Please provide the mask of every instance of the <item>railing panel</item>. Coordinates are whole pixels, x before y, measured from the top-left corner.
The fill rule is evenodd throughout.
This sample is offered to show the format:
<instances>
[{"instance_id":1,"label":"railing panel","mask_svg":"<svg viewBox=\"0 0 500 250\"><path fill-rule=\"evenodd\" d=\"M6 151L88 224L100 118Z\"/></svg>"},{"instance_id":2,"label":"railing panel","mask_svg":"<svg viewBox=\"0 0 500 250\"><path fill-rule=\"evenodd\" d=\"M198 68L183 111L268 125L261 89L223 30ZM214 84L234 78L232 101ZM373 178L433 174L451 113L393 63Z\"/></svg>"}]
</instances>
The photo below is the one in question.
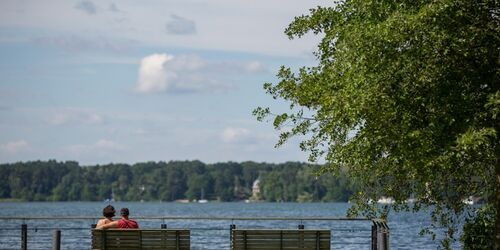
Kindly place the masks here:
<instances>
[{"instance_id":1,"label":"railing panel","mask_svg":"<svg viewBox=\"0 0 500 250\"><path fill-rule=\"evenodd\" d=\"M365 219L329 218L317 217L301 218L279 217L272 218L268 217L259 218L255 217L234 217L230 218L224 217L134 217L143 229L151 228L160 229L162 224L166 224L167 228L187 228L191 230L191 249L221 250L230 248L230 232L229 227L232 223L238 228L273 229L297 229L299 225L304 225L304 229L326 228L331 230L331 249L371 249L371 221ZM74 217L54 218L48 217L16 218L0 218L5 228L0 229L0 249L20 249L21 241L21 223L27 223L28 249L52 249L53 230L61 230L61 249L90 249L91 243L91 226L96 223L98 218L90 217Z\"/></svg>"}]
</instances>

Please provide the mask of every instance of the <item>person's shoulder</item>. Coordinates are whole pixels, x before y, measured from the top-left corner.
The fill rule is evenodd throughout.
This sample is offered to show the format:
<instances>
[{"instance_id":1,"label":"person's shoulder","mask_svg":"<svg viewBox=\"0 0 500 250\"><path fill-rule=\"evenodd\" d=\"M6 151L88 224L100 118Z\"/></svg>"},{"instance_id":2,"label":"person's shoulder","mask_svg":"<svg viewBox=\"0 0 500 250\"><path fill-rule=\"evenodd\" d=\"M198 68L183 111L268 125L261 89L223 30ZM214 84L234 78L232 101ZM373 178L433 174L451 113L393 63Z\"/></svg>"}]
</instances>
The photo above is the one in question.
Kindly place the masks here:
<instances>
[{"instance_id":1,"label":"person's shoulder","mask_svg":"<svg viewBox=\"0 0 500 250\"><path fill-rule=\"evenodd\" d=\"M104 219L100 219L97 224L106 224L112 222L114 221L107 218L102 218Z\"/></svg>"},{"instance_id":2,"label":"person's shoulder","mask_svg":"<svg viewBox=\"0 0 500 250\"><path fill-rule=\"evenodd\" d=\"M139 223L138 225L137 221L133 220L129 220L132 222L132 226L135 228L139 228Z\"/></svg>"}]
</instances>

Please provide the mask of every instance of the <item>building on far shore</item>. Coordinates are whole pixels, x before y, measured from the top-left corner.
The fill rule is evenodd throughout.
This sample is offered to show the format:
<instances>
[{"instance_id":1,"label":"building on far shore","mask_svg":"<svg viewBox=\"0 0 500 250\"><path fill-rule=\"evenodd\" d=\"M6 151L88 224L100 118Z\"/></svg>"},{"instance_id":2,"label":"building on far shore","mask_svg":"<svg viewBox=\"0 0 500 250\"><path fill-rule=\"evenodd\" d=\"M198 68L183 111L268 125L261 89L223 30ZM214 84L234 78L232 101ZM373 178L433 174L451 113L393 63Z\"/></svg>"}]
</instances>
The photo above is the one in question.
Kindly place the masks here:
<instances>
[{"instance_id":1,"label":"building on far shore","mask_svg":"<svg viewBox=\"0 0 500 250\"><path fill-rule=\"evenodd\" d=\"M260 200L261 196L260 195L260 181L261 180L257 179L253 182L252 189L252 197L251 195L250 200Z\"/></svg>"}]
</instances>

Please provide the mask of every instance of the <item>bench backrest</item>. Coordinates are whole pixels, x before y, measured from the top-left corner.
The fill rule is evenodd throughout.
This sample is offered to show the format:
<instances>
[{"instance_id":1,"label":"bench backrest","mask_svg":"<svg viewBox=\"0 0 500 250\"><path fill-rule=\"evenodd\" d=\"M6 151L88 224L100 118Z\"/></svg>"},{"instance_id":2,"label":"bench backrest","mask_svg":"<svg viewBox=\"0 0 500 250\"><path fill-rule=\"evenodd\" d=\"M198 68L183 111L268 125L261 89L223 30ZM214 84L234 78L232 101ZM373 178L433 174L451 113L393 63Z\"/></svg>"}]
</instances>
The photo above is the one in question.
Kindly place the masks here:
<instances>
[{"instance_id":1,"label":"bench backrest","mask_svg":"<svg viewBox=\"0 0 500 250\"><path fill-rule=\"evenodd\" d=\"M231 250L281 250L285 249L289 250L296 249L319 250L330 250L331 233L330 230L322 230L302 229L290 230L268 229L233 229L231 232Z\"/></svg>"},{"instance_id":2,"label":"bench backrest","mask_svg":"<svg viewBox=\"0 0 500 250\"><path fill-rule=\"evenodd\" d=\"M115 229L101 230L95 229L92 232L92 250L142 249L175 250L190 250L190 230L184 229Z\"/></svg>"}]
</instances>

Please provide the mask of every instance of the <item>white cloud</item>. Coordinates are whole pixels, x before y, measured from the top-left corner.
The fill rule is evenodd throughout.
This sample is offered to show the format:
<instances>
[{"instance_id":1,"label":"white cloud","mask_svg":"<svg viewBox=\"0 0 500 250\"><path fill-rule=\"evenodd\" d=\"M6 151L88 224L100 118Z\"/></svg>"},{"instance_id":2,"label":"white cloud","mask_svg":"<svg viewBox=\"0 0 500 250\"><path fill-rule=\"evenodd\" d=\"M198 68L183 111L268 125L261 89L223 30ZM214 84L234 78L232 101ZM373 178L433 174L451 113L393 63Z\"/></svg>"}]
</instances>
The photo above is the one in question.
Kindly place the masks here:
<instances>
[{"instance_id":1,"label":"white cloud","mask_svg":"<svg viewBox=\"0 0 500 250\"><path fill-rule=\"evenodd\" d=\"M174 58L172 55L162 54L153 54L142 59L140 64L139 73L136 89L139 92L146 93L157 92L161 92L167 90L169 81L177 76L171 71L167 71L166 67L166 63Z\"/></svg>"},{"instance_id":2,"label":"white cloud","mask_svg":"<svg viewBox=\"0 0 500 250\"><path fill-rule=\"evenodd\" d=\"M100 124L104 121L103 117L95 113L85 110L73 108L67 108L57 112L50 118L49 117L49 122L54 125L75 124L93 125Z\"/></svg>"},{"instance_id":3,"label":"white cloud","mask_svg":"<svg viewBox=\"0 0 500 250\"><path fill-rule=\"evenodd\" d=\"M253 61L245 64L245 68L248 72L252 73L259 72L263 72L267 71L266 67L261 63L257 61Z\"/></svg>"},{"instance_id":4,"label":"white cloud","mask_svg":"<svg viewBox=\"0 0 500 250\"><path fill-rule=\"evenodd\" d=\"M0 144L0 151L7 153L13 154L26 150L28 147L28 143L24 140L19 140L17 141L8 142L5 144Z\"/></svg>"},{"instance_id":5,"label":"white cloud","mask_svg":"<svg viewBox=\"0 0 500 250\"><path fill-rule=\"evenodd\" d=\"M247 141L251 138L251 134L249 130L244 128L234 128L230 127L225 129L224 129L221 134L221 138L223 142L230 143L234 143Z\"/></svg>"},{"instance_id":6,"label":"white cloud","mask_svg":"<svg viewBox=\"0 0 500 250\"><path fill-rule=\"evenodd\" d=\"M197 55L180 55L173 58L173 59L169 65L168 64L170 70L177 71L196 71L201 69L207 66L208 63L203 60L202 58Z\"/></svg>"},{"instance_id":7,"label":"white cloud","mask_svg":"<svg viewBox=\"0 0 500 250\"><path fill-rule=\"evenodd\" d=\"M231 82L237 82L237 80L228 80L228 78L240 78L242 73L260 73L267 72L266 67L261 63L257 61L244 62L240 61L207 61L197 55L180 55L176 56L165 54L154 54L144 57L140 63L138 80L135 87L136 91L142 93L149 93L166 92L175 93L198 92L217 92L231 90L236 86Z\"/></svg>"}]
</instances>

